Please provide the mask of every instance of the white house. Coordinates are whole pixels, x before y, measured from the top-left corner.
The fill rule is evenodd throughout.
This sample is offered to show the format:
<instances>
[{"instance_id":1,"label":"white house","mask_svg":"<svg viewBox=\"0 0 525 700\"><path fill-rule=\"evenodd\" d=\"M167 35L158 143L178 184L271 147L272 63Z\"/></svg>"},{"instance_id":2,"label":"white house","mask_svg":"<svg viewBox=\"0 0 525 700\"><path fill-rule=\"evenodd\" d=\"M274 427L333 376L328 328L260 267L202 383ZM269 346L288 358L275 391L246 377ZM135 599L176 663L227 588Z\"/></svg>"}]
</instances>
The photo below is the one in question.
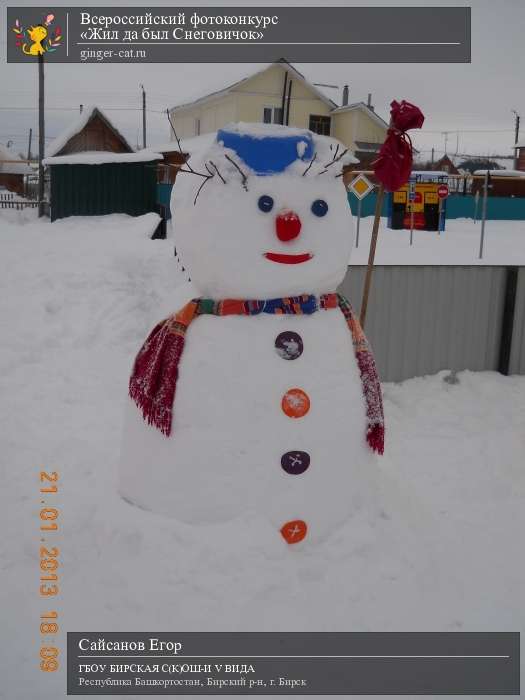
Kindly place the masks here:
<instances>
[{"instance_id":1,"label":"white house","mask_svg":"<svg viewBox=\"0 0 525 700\"><path fill-rule=\"evenodd\" d=\"M363 102L348 103L348 87L343 90L343 104L339 106L325 95L290 64L281 60L219 91L207 95L192 102L172 107L169 112L178 135L182 139L216 131L230 122L249 122L282 123L301 128L307 128L317 133L334 136L352 150L362 163L370 161L375 155L380 145L384 142L388 125L374 110L372 106Z\"/></svg>"}]
</instances>

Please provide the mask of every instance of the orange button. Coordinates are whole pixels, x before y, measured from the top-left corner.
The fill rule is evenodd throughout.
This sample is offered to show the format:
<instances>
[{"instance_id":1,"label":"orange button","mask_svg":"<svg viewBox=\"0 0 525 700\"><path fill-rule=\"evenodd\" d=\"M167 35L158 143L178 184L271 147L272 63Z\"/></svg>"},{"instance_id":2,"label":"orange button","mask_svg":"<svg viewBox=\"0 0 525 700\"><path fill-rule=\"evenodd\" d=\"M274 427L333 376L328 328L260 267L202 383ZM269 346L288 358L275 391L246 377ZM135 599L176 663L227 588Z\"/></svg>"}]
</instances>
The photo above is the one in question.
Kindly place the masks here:
<instances>
[{"instance_id":1,"label":"orange button","mask_svg":"<svg viewBox=\"0 0 525 700\"><path fill-rule=\"evenodd\" d=\"M305 538L307 531L307 524L302 520L294 520L288 522L283 525L280 531L283 537L288 544L294 544L300 542Z\"/></svg>"},{"instance_id":2,"label":"orange button","mask_svg":"<svg viewBox=\"0 0 525 700\"><path fill-rule=\"evenodd\" d=\"M310 400L307 394L302 389L296 388L292 388L287 391L283 397L282 402L282 411L288 416L292 418L299 418L304 416L310 410Z\"/></svg>"}]
</instances>

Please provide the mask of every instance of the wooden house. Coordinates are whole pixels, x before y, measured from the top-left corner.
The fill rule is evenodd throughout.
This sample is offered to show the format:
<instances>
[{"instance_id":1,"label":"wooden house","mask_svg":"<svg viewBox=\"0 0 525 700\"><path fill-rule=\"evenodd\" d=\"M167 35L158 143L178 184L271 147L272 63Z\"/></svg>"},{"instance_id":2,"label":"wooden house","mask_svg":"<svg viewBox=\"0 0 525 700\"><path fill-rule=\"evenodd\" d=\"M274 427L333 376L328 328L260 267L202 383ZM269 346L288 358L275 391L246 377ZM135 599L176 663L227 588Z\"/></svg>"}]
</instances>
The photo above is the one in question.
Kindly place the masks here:
<instances>
[{"instance_id":1,"label":"wooden house","mask_svg":"<svg viewBox=\"0 0 525 700\"><path fill-rule=\"evenodd\" d=\"M440 158L437 162L433 164L432 169L438 171L443 171L451 175L459 175L460 172L449 155L445 154L442 158Z\"/></svg>"},{"instance_id":2,"label":"wooden house","mask_svg":"<svg viewBox=\"0 0 525 700\"><path fill-rule=\"evenodd\" d=\"M30 165L24 161L15 153L4 145L0 144L0 186L21 196L25 195L25 179L28 175L32 175L33 171Z\"/></svg>"},{"instance_id":3,"label":"wooden house","mask_svg":"<svg viewBox=\"0 0 525 700\"><path fill-rule=\"evenodd\" d=\"M52 220L73 215L100 215L114 213L124 213L135 216L157 210L157 163L163 157L158 153L147 150L135 152L123 136L98 107L92 107L83 111L71 126L49 145L44 163L50 169L50 208Z\"/></svg>"}]
</instances>

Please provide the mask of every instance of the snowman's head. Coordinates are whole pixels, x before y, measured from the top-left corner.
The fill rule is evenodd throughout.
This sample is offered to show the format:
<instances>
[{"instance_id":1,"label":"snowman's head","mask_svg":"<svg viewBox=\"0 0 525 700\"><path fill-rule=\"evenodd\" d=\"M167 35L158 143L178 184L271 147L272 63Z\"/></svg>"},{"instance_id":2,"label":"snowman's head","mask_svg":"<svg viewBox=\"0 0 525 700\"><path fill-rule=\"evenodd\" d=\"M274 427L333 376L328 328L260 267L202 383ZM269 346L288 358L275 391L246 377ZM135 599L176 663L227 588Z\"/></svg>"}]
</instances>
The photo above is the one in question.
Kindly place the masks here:
<instances>
[{"instance_id":1,"label":"snowman's head","mask_svg":"<svg viewBox=\"0 0 525 700\"><path fill-rule=\"evenodd\" d=\"M317 294L334 291L345 275L353 242L352 219L341 174L343 163L356 162L341 143L308 131L272 126L237 124L219 131L215 142L199 157L191 158L185 169L194 171L179 174L173 189L171 206L177 251L194 284L202 295L214 298L271 298L309 293Z\"/></svg>"}]
</instances>

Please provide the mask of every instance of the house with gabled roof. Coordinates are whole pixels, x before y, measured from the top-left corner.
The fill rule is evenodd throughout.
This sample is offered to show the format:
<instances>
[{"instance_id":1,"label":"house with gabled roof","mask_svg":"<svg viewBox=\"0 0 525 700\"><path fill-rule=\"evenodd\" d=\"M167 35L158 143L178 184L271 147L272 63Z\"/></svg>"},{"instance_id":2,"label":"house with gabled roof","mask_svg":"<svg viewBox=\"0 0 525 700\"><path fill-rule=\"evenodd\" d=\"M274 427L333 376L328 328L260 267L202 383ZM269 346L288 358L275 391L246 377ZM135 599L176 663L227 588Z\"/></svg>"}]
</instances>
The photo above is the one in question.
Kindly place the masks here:
<instances>
[{"instance_id":1,"label":"house with gabled roof","mask_svg":"<svg viewBox=\"0 0 525 700\"><path fill-rule=\"evenodd\" d=\"M69 127L50 144L43 162L49 171L51 220L74 215L86 216L124 213L134 216L157 211L157 163L163 159L161 154L145 149L136 153L119 131L97 106L93 106L82 111Z\"/></svg>"},{"instance_id":2,"label":"house with gabled roof","mask_svg":"<svg viewBox=\"0 0 525 700\"><path fill-rule=\"evenodd\" d=\"M307 128L319 134L334 136L354 152L361 162L373 160L385 138L388 125L375 111L369 101L348 103L348 86L343 91L343 104L339 106L293 66L282 59L245 78L217 91L190 102L172 107L169 111L179 137L183 139L217 131L230 122L255 122L283 124L300 128Z\"/></svg>"},{"instance_id":3,"label":"house with gabled roof","mask_svg":"<svg viewBox=\"0 0 525 700\"><path fill-rule=\"evenodd\" d=\"M0 144L0 187L4 188L12 192L23 195L25 190L24 181L24 177L34 174L30 164L24 161L15 153L6 146Z\"/></svg>"},{"instance_id":4,"label":"house with gabled roof","mask_svg":"<svg viewBox=\"0 0 525 700\"><path fill-rule=\"evenodd\" d=\"M98 106L91 106L83 109L76 119L72 122L68 128L50 143L46 150L46 158L81 152L103 151L114 153L133 153L133 149L124 137Z\"/></svg>"}]
</instances>

